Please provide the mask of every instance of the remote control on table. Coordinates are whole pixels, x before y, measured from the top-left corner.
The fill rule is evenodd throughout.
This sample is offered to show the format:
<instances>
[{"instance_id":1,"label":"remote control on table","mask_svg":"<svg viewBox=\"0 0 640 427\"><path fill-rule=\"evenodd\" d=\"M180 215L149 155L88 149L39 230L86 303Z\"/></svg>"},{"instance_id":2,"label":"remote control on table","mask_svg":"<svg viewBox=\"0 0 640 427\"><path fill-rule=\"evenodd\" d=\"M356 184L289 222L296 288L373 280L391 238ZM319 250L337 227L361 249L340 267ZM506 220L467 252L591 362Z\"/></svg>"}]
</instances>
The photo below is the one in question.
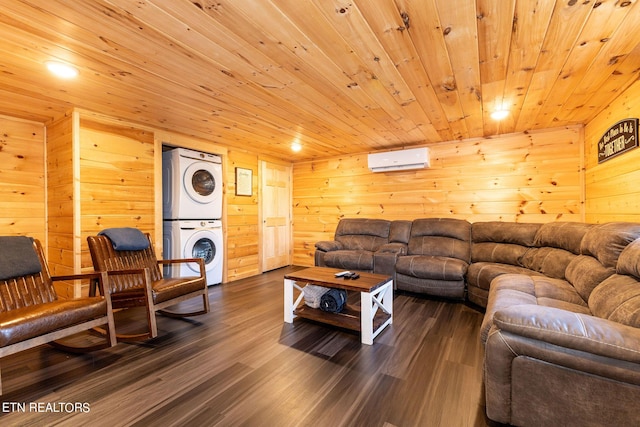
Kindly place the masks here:
<instances>
[{"instance_id":1,"label":"remote control on table","mask_svg":"<svg viewBox=\"0 0 640 427\"><path fill-rule=\"evenodd\" d=\"M343 272L335 273L334 277L335 276L336 278L341 277L345 277L350 275L354 273L350 272L351 271L341 271Z\"/></svg>"}]
</instances>

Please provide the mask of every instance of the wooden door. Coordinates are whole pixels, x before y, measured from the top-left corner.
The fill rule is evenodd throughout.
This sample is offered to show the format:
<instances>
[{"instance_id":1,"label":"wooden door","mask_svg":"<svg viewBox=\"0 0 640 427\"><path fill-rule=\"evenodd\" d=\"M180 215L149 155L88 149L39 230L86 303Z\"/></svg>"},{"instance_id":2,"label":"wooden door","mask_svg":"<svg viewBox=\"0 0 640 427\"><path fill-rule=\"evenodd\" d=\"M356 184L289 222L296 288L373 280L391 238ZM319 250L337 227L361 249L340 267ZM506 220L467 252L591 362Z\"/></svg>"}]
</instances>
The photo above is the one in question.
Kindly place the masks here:
<instances>
[{"instance_id":1,"label":"wooden door","mask_svg":"<svg viewBox=\"0 0 640 427\"><path fill-rule=\"evenodd\" d=\"M291 186L292 172L290 166L261 161L260 169L261 191L261 209L262 225L261 232L262 240L261 251L262 255L261 262L263 272L290 265L292 257L291 204Z\"/></svg>"}]
</instances>

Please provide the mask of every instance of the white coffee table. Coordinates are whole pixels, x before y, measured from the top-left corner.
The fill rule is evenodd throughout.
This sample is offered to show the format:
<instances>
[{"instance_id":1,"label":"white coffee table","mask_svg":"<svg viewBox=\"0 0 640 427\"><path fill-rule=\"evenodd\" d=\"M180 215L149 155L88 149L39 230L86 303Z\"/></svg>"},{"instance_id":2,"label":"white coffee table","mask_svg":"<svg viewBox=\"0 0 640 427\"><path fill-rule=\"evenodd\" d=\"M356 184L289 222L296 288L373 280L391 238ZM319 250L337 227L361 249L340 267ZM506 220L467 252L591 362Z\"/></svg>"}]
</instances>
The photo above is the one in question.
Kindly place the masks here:
<instances>
[{"instance_id":1,"label":"white coffee table","mask_svg":"<svg viewBox=\"0 0 640 427\"><path fill-rule=\"evenodd\" d=\"M312 267L284 275L284 321L292 324L295 317L305 318L339 327L361 332L361 342L371 346L375 337L388 325L392 324L393 316L393 281L390 276L368 273L359 273L361 277L356 280L334 277L341 270L323 267ZM304 305L302 288L308 284L360 292L360 307L347 303L341 313L330 313ZM300 291L294 302L294 294L296 289Z\"/></svg>"}]
</instances>

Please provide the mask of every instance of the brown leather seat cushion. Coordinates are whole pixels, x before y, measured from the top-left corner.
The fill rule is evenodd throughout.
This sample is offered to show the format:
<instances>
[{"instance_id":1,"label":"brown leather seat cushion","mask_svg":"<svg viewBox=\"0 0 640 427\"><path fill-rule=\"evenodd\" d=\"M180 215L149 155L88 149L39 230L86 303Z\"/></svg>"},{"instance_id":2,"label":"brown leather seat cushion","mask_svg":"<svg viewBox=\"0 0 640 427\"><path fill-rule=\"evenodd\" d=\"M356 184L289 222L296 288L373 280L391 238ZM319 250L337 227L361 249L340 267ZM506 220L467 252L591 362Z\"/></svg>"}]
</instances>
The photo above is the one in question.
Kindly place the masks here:
<instances>
[{"instance_id":1,"label":"brown leather seat cushion","mask_svg":"<svg viewBox=\"0 0 640 427\"><path fill-rule=\"evenodd\" d=\"M326 253L324 257L325 264L329 267L351 270L368 271L373 271L374 258L372 252L365 250L339 250Z\"/></svg>"},{"instance_id":2,"label":"brown leather seat cushion","mask_svg":"<svg viewBox=\"0 0 640 427\"><path fill-rule=\"evenodd\" d=\"M412 255L414 256L404 256L399 258L396 264L396 272L402 274L419 278L451 281L452 280L463 280L468 267L467 262L456 258L437 256Z\"/></svg>"},{"instance_id":3,"label":"brown leather seat cushion","mask_svg":"<svg viewBox=\"0 0 640 427\"><path fill-rule=\"evenodd\" d=\"M22 341L59 329L104 316L107 311L105 300L99 296L80 301L74 300L58 300L53 302L15 309L8 312L0 313L0 347L7 346Z\"/></svg>"},{"instance_id":4,"label":"brown leather seat cushion","mask_svg":"<svg viewBox=\"0 0 640 427\"><path fill-rule=\"evenodd\" d=\"M204 284L204 278L193 276L195 277L168 278L164 278L152 283L154 304L156 304L173 299L192 292L202 291Z\"/></svg>"},{"instance_id":5,"label":"brown leather seat cushion","mask_svg":"<svg viewBox=\"0 0 640 427\"><path fill-rule=\"evenodd\" d=\"M493 279L503 274L543 275L542 274L526 268L514 265L504 264L489 262L474 262L469 266L466 277L468 285L480 288L486 290L490 290L490 285Z\"/></svg>"}]
</instances>

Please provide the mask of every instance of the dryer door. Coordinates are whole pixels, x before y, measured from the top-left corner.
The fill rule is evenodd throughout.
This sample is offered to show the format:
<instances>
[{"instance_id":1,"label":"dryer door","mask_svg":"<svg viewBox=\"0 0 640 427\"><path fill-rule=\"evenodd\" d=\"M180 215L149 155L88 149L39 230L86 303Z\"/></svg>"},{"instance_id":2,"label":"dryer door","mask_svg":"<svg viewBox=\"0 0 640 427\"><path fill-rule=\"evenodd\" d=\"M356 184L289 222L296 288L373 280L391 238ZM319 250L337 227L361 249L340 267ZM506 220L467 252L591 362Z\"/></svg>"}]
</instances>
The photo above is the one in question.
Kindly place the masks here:
<instances>
[{"instance_id":1,"label":"dryer door","mask_svg":"<svg viewBox=\"0 0 640 427\"><path fill-rule=\"evenodd\" d=\"M188 196L194 201L201 204L207 204L212 203L221 197L222 187L222 182L221 165L209 162L196 162L189 165L185 170L183 178L183 185Z\"/></svg>"},{"instance_id":2,"label":"dryer door","mask_svg":"<svg viewBox=\"0 0 640 427\"><path fill-rule=\"evenodd\" d=\"M201 229L194 232L187 240L184 246L183 258L202 258L205 263L205 269L207 272L211 271L221 263L223 246L221 231L209 229ZM198 275L199 271L197 264L189 263L189 269Z\"/></svg>"}]
</instances>

